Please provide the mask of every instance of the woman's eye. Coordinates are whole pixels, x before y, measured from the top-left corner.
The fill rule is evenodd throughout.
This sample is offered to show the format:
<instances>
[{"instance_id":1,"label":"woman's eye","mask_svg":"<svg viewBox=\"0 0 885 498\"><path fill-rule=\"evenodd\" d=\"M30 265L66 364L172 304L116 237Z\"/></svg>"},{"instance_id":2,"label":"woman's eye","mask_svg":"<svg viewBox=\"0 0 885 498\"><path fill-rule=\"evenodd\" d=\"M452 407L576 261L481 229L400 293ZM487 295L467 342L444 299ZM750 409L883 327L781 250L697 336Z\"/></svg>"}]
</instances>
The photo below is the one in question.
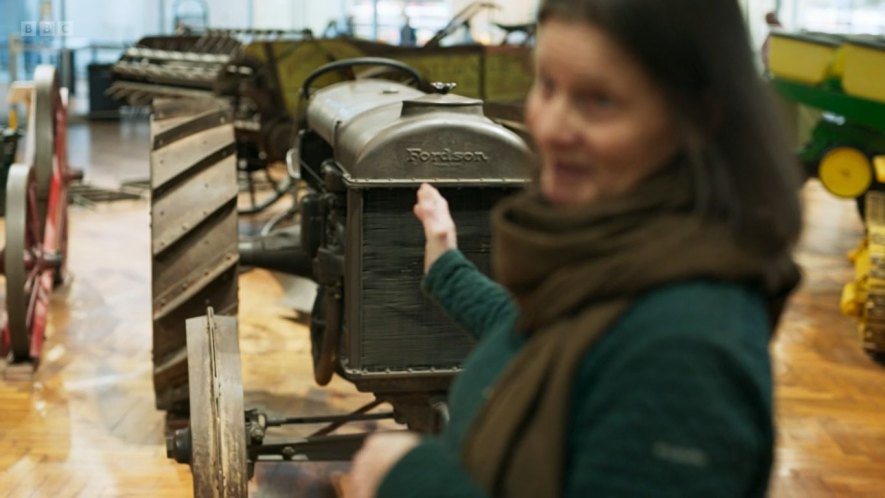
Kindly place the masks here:
<instances>
[{"instance_id":1,"label":"woman's eye","mask_svg":"<svg viewBox=\"0 0 885 498\"><path fill-rule=\"evenodd\" d=\"M600 107L612 107L615 105L615 101L610 95L606 94L599 94L593 97L594 104Z\"/></svg>"},{"instance_id":2,"label":"woman's eye","mask_svg":"<svg viewBox=\"0 0 885 498\"><path fill-rule=\"evenodd\" d=\"M582 109L584 113L593 114L607 113L617 109L617 100L610 94L606 92L591 92L579 95L576 99L577 106Z\"/></svg>"},{"instance_id":3,"label":"woman's eye","mask_svg":"<svg viewBox=\"0 0 885 498\"><path fill-rule=\"evenodd\" d=\"M597 109L606 109L614 107L615 103L615 99L610 95L606 93L598 92L600 93L592 93L583 95L578 99L583 106Z\"/></svg>"}]
</instances>

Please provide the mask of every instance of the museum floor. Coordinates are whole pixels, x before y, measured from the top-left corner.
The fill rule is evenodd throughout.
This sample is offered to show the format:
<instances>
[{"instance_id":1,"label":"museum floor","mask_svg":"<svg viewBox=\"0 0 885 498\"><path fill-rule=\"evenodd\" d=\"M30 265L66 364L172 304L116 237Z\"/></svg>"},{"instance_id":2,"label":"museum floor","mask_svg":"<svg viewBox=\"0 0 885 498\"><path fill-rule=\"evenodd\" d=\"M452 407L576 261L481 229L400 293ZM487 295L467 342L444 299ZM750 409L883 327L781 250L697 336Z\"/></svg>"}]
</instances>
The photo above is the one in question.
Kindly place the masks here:
<instances>
[{"instance_id":1,"label":"museum floor","mask_svg":"<svg viewBox=\"0 0 885 498\"><path fill-rule=\"evenodd\" d=\"M150 257L148 201L132 200L71 206L70 259L71 282L53 295L48 339L38 373L30 380L0 380L0 496L21 497L190 496L190 470L165 458L164 415L154 409L151 379ZM885 366L876 364L860 350L853 321L837 313L841 285L854 274L844 254L858 242L861 229L853 202L837 201L812 181L805 187L806 229L797 255L805 274L803 285L790 305L772 347L775 368L778 433L777 465L771 487L772 497L885 496ZM291 279L260 270L242 274L239 283L241 351L246 405L286 416L339 413L363 404L368 398L338 379L325 389L313 385L307 328L293 320ZM145 117L131 116L122 120L72 124L70 134L70 164L84 170L88 184L110 186L148 176L148 129ZM259 464L249 490L256 497L326 496L328 475L347 468L342 464Z\"/></svg>"}]
</instances>

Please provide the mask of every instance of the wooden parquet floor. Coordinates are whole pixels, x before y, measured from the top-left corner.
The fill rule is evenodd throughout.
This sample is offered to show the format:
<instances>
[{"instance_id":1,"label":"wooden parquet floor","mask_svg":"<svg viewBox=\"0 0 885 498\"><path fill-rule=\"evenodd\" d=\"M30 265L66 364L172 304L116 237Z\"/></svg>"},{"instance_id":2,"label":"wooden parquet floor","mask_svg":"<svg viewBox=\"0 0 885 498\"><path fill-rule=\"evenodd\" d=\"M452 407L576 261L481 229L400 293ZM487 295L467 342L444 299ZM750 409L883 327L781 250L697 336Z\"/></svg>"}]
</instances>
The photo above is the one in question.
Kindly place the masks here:
<instances>
[{"instance_id":1,"label":"wooden parquet floor","mask_svg":"<svg viewBox=\"0 0 885 498\"><path fill-rule=\"evenodd\" d=\"M0 497L44 497L191 496L190 470L165 458L163 415L154 409L150 373L150 300L147 202L129 201L72 209L70 268L74 278L53 296L49 335L40 368L32 380L0 380ZM857 243L861 231L852 203L834 200L814 182L804 188L809 220L798 255L806 273L803 284L788 310L772 347L777 385L778 459L770 494L776 497L885 496L885 368L873 362L859 348L853 321L837 313L840 287L853 273L843 254ZM240 277L241 345L246 405L288 416L343 412L367 401L344 382L336 381L328 388L317 388L312 381L307 329L291 320L285 280L265 271L253 271ZM123 122L120 126L79 126L73 133L72 162L105 184L147 174L147 127L142 123ZM253 497L324 496L327 489L321 485L330 471L343 469L341 465L259 464L249 489Z\"/></svg>"},{"instance_id":2,"label":"wooden parquet floor","mask_svg":"<svg viewBox=\"0 0 885 498\"><path fill-rule=\"evenodd\" d=\"M842 285L853 277L853 270L844 255L857 244L862 232L853 201L838 201L823 190L816 181L805 186L806 228L797 254L804 273L804 281L782 320L782 324L772 348L776 381L776 403L779 439L777 453L778 461L771 494L777 497L836 496L885 497L885 366L876 363L859 348L855 322L837 312Z\"/></svg>"}]
</instances>

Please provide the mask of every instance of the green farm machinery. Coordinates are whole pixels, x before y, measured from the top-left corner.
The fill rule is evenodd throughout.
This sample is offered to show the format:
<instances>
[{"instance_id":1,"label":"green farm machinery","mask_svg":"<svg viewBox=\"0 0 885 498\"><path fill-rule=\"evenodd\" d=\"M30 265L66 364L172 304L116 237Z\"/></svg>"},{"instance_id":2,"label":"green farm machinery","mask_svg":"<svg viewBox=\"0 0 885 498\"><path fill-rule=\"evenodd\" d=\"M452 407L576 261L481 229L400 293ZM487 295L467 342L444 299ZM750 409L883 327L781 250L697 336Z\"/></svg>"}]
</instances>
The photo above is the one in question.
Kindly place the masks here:
<instances>
[{"instance_id":1,"label":"green farm machinery","mask_svg":"<svg viewBox=\"0 0 885 498\"><path fill-rule=\"evenodd\" d=\"M862 347L874 357L881 358L885 353L885 39L871 36L843 36L773 32L769 48L770 71L774 88L785 99L820 111L820 116L799 152L799 157L809 176L817 177L828 191L841 198L855 199L866 230L865 238L849 256L855 266L855 280L845 284L840 305L843 313L857 318Z\"/></svg>"}]
</instances>

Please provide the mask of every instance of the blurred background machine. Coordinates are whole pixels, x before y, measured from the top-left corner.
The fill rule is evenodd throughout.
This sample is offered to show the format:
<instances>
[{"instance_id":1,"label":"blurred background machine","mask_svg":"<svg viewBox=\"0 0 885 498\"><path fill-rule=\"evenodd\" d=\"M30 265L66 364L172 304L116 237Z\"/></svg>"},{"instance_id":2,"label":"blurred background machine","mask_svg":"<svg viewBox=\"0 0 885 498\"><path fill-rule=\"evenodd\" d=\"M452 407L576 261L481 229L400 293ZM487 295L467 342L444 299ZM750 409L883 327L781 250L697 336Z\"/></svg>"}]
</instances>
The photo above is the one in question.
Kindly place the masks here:
<instances>
[{"instance_id":1,"label":"blurred background machine","mask_svg":"<svg viewBox=\"0 0 885 498\"><path fill-rule=\"evenodd\" d=\"M317 39L310 31L256 30L208 30L200 35L153 36L144 38L126 50L113 68L113 77L108 94L131 105L149 105L154 98L220 97L229 101L233 113L238 169L242 174L249 201L240 205L240 214L256 213L281 198L292 185L286 175L274 175L270 169L273 164L284 160L286 152L291 146L305 109L299 90L308 74L321 65L341 59L363 56L389 57L410 65L431 81L457 81L457 92L464 96L482 99L488 116L516 124L522 121L522 103L531 83L530 43L533 25L501 26L507 33L518 31L524 33L524 43L518 44L485 45L475 44L440 46L441 40L465 27L477 13L495 5L485 2L474 2L461 11L423 47L406 47L345 37ZM318 87L357 76L350 67L328 73L314 83ZM405 77L382 67L377 67L358 77ZM254 193L258 180L272 185L273 194L259 200Z\"/></svg>"},{"instance_id":2,"label":"blurred background machine","mask_svg":"<svg viewBox=\"0 0 885 498\"><path fill-rule=\"evenodd\" d=\"M843 312L858 319L858 327L862 348L880 360L885 358L885 38L872 36L839 36L815 33L793 33L774 31L770 40L769 65L773 86L780 95L791 101L818 110L810 130L799 130L805 137L799 151L799 157L809 176L818 178L827 190L838 197L855 199L866 229L866 236L849 256L855 265L857 279L845 285L841 302Z\"/></svg>"}]
</instances>

